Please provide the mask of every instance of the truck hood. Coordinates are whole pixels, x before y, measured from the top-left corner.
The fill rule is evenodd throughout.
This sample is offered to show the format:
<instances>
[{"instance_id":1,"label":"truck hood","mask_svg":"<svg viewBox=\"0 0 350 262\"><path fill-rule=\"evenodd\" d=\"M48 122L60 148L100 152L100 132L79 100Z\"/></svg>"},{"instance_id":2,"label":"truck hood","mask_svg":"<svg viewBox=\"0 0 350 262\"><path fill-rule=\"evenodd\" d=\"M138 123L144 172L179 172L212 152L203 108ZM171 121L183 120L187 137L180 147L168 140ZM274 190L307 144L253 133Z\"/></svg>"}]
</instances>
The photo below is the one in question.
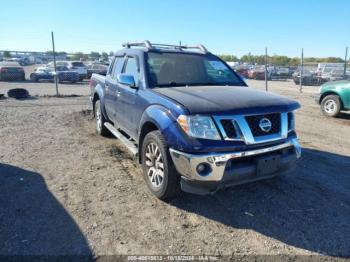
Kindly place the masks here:
<instances>
[{"instance_id":1,"label":"truck hood","mask_svg":"<svg viewBox=\"0 0 350 262\"><path fill-rule=\"evenodd\" d=\"M240 86L183 86L179 87L154 88L153 91L154 91L175 101L184 106L188 110L190 114L214 114L218 115L237 114L259 114L275 112L286 112L294 110L300 107L299 103L291 99L275 94L268 92L260 91L248 87Z\"/></svg>"}]
</instances>

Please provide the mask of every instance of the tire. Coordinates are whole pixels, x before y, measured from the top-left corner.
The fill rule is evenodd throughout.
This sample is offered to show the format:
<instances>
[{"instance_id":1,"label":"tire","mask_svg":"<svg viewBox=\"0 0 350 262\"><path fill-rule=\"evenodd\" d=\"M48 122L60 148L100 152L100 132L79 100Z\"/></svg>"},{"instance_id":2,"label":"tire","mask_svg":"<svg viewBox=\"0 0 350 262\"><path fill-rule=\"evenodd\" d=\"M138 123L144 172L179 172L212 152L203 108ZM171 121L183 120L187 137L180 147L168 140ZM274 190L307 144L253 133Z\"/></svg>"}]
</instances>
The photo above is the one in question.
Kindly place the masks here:
<instances>
[{"instance_id":1,"label":"tire","mask_svg":"<svg viewBox=\"0 0 350 262\"><path fill-rule=\"evenodd\" d=\"M100 100L97 100L95 103L94 110L95 110L96 126L96 133L102 136L107 136L109 135L109 131L104 125L105 122L107 122L102 112Z\"/></svg>"},{"instance_id":2,"label":"tire","mask_svg":"<svg viewBox=\"0 0 350 262\"><path fill-rule=\"evenodd\" d=\"M160 131L152 131L146 135L143 141L141 153L142 166L144 179L150 191L158 198L162 200L167 200L177 195L181 192L180 187L180 177L176 170L171 158L167 144L163 136Z\"/></svg>"},{"instance_id":3,"label":"tire","mask_svg":"<svg viewBox=\"0 0 350 262\"><path fill-rule=\"evenodd\" d=\"M328 95L322 99L321 106L321 110L324 115L330 117L335 117L339 115L341 108L341 103L339 97L335 95Z\"/></svg>"},{"instance_id":4,"label":"tire","mask_svg":"<svg viewBox=\"0 0 350 262\"><path fill-rule=\"evenodd\" d=\"M7 93L8 97L14 98L17 99L24 99L29 97L30 96L28 91L26 89L20 88L16 88L14 89L10 89Z\"/></svg>"}]
</instances>

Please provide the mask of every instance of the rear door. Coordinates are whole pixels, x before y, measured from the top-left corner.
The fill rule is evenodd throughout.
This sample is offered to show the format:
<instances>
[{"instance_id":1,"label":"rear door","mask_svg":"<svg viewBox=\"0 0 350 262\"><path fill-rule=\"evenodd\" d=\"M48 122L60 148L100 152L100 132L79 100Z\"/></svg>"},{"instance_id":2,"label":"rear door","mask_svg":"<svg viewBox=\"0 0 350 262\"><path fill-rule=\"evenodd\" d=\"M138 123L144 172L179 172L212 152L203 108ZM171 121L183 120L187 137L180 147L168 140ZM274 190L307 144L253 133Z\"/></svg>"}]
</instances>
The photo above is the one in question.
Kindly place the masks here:
<instances>
[{"instance_id":1,"label":"rear door","mask_svg":"<svg viewBox=\"0 0 350 262\"><path fill-rule=\"evenodd\" d=\"M120 57L115 57L112 61L109 68L105 79L104 100L105 105L105 109L110 120L115 121L115 116L116 114L115 109L117 100L116 91L117 93L116 80L113 74Z\"/></svg>"}]
</instances>

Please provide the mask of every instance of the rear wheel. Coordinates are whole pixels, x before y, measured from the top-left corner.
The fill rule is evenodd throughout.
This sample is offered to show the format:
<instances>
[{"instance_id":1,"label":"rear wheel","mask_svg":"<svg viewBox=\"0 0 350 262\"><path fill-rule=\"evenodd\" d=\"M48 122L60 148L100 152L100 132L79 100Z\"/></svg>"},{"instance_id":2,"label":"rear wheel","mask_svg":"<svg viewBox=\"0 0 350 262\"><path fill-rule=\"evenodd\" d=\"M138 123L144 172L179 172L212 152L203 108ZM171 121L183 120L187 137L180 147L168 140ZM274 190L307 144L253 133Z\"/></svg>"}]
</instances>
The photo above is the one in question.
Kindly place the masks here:
<instances>
[{"instance_id":1,"label":"rear wheel","mask_svg":"<svg viewBox=\"0 0 350 262\"><path fill-rule=\"evenodd\" d=\"M339 115L341 107L341 103L338 96L334 95L329 95L324 98L323 99L321 103L321 109L324 115L332 117L335 117Z\"/></svg>"},{"instance_id":2,"label":"rear wheel","mask_svg":"<svg viewBox=\"0 0 350 262\"><path fill-rule=\"evenodd\" d=\"M160 131L152 131L146 135L142 145L142 163L143 173L144 179L149 189L157 198L162 199L168 199L175 196L180 193L180 177L175 168L170 155L169 149L163 136Z\"/></svg>"},{"instance_id":3,"label":"rear wheel","mask_svg":"<svg viewBox=\"0 0 350 262\"><path fill-rule=\"evenodd\" d=\"M95 103L95 109L96 127L96 133L102 136L107 136L109 135L109 131L108 130L105 126L104 123L107 122L102 112L100 100L97 100Z\"/></svg>"}]
</instances>

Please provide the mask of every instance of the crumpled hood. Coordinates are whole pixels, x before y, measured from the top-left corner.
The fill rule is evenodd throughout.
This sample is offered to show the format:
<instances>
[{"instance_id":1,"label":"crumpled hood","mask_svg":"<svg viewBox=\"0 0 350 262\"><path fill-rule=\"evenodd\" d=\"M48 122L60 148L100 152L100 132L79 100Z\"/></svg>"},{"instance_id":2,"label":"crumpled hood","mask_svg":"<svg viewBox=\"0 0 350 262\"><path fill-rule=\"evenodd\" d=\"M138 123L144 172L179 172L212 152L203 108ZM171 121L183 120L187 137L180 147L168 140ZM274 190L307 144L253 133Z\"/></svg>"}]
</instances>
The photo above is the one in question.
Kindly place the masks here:
<instances>
[{"instance_id":1,"label":"crumpled hood","mask_svg":"<svg viewBox=\"0 0 350 262\"><path fill-rule=\"evenodd\" d=\"M291 99L275 94L269 92L259 91L255 89L247 87L229 86L183 86L179 87L154 88L153 91L154 91L175 101L183 105L188 110L190 114L214 114L218 115L233 114L259 114L275 112L286 112L294 110L300 107L299 103Z\"/></svg>"}]
</instances>

